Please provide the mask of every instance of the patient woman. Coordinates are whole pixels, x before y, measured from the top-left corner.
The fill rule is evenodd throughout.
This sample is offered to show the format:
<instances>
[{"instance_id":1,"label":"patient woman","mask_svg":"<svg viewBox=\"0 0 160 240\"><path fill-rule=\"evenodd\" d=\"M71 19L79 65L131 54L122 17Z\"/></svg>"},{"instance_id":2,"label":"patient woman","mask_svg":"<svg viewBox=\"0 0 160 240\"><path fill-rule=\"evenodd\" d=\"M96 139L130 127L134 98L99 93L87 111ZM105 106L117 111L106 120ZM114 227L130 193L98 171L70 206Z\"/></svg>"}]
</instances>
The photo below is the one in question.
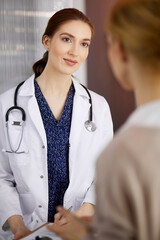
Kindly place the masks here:
<instances>
[{"instance_id":1,"label":"patient woman","mask_svg":"<svg viewBox=\"0 0 160 240\"><path fill-rule=\"evenodd\" d=\"M111 10L107 25L108 51L108 55L113 71L118 82L127 90L133 90L135 97L137 108L117 134L113 141L106 149L98 160L97 173L97 202L93 229L87 223L60 207L58 211L66 217L59 222L49 227L49 229L55 232L65 240L77 240L82 239L89 240L93 239L100 240L160 240L160 0L119 0Z\"/></svg>"}]
</instances>

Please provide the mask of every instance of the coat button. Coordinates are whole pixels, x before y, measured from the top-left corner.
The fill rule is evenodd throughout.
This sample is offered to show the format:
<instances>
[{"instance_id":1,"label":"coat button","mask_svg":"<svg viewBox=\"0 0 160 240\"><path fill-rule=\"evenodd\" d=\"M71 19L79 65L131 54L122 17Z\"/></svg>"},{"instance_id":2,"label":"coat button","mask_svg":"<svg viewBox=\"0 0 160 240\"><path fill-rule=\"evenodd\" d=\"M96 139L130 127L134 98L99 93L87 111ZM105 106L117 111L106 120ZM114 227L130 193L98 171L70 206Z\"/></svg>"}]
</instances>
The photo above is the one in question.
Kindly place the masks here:
<instances>
[{"instance_id":1,"label":"coat button","mask_svg":"<svg viewBox=\"0 0 160 240\"><path fill-rule=\"evenodd\" d=\"M44 178L43 174L42 176L41 174L40 178Z\"/></svg>"},{"instance_id":2,"label":"coat button","mask_svg":"<svg viewBox=\"0 0 160 240\"><path fill-rule=\"evenodd\" d=\"M42 208L42 205L37 206L40 208Z\"/></svg>"},{"instance_id":3,"label":"coat button","mask_svg":"<svg viewBox=\"0 0 160 240\"><path fill-rule=\"evenodd\" d=\"M45 147L43 144L42 146L43 150Z\"/></svg>"}]
</instances>

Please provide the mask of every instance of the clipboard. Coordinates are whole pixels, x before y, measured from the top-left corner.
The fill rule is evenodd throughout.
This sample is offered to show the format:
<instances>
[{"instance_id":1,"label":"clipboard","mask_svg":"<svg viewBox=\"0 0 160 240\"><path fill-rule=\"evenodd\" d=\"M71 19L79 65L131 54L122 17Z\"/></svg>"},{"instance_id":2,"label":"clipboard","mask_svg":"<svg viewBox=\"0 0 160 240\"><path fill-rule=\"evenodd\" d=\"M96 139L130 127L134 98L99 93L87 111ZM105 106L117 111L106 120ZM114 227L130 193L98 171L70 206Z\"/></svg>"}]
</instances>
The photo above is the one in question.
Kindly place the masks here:
<instances>
[{"instance_id":1,"label":"clipboard","mask_svg":"<svg viewBox=\"0 0 160 240\"><path fill-rule=\"evenodd\" d=\"M60 238L54 233L48 230L46 226L50 224L51 223L46 223L44 224L30 233L30 234L23 238L20 239L23 240L36 240L36 237L39 237L40 239L46 237L46 240L47 240L47 237L49 238L48 240L61 240L61 238Z\"/></svg>"}]
</instances>

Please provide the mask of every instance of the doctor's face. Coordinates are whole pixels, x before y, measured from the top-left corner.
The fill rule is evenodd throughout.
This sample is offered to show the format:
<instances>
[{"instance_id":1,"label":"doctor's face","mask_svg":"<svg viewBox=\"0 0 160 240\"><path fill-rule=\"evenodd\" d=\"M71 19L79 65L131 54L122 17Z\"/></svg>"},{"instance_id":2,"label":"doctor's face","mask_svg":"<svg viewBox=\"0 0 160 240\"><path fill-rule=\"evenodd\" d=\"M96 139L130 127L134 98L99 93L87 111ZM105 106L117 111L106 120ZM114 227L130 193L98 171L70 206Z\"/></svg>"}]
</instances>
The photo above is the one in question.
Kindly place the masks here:
<instances>
[{"instance_id":1,"label":"doctor's face","mask_svg":"<svg viewBox=\"0 0 160 240\"><path fill-rule=\"evenodd\" d=\"M86 58L87 58L89 50L89 46L91 41L91 30L88 24L85 23L79 20L70 20L59 27L59 28L52 38L47 37L49 36L44 36L43 42L45 47L48 51L48 60L47 65L55 71L59 73L70 75L79 69L79 68Z\"/></svg>"}]
</instances>

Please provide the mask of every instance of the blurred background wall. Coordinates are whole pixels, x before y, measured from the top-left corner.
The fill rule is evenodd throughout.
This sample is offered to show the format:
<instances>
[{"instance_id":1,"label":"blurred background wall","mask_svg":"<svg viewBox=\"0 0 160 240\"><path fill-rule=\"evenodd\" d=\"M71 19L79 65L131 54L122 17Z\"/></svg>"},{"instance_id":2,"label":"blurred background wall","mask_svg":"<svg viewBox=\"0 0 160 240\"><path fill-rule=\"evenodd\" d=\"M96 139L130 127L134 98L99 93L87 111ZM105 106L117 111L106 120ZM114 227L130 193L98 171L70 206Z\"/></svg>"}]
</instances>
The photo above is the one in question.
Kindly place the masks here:
<instances>
[{"instance_id":1,"label":"blurred background wall","mask_svg":"<svg viewBox=\"0 0 160 240\"><path fill-rule=\"evenodd\" d=\"M0 0L0 93L14 86L18 83L22 81L27 79L32 73L32 66L34 62L40 59L45 51L41 41L42 37L49 18L57 11L63 8L74 7L79 9L85 12L85 5L83 0L16 0ZM86 83L86 65L84 64L82 68L75 74L77 77L82 76L82 82Z\"/></svg>"},{"instance_id":2,"label":"blurred background wall","mask_svg":"<svg viewBox=\"0 0 160 240\"><path fill-rule=\"evenodd\" d=\"M95 27L95 34L90 48L90 52L88 60L88 87L94 91L104 96L107 100L110 106L114 125L114 130L117 130L124 122L128 116L133 110L135 107L134 99L132 93L124 91L115 80L109 65L107 58L107 52L106 37L104 29L104 24L106 19L107 13L110 7L116 0L86 0L86 12L88 16L89 16Z\"/></svg>"},{"instance_id":3,"label":"blurred background wall","mask_svg":"<svg viewBox=\"0 0 160 240\"><path fill-rule=\"evenodd\" d=\"M104 23L109 6L114 0L44 0L0 0L0 79L0 93L16 85L20 82L28 78L32 73L32 64L43 56L44 50L41 39L49 18L53 15L54 12L67 7L75 7L87 14L95 26L95 31L96 33L90 48L90 52L88 60L74 75L79 78L82 83L86 85L92 90L104 96L107 100L110 106L115 130L117 130L123 123L134 108L134 101L131 93L127 93L116 83L108 63L106 51L107 46L106 45L104 29Z\"/></svg>"}]
</instances>

